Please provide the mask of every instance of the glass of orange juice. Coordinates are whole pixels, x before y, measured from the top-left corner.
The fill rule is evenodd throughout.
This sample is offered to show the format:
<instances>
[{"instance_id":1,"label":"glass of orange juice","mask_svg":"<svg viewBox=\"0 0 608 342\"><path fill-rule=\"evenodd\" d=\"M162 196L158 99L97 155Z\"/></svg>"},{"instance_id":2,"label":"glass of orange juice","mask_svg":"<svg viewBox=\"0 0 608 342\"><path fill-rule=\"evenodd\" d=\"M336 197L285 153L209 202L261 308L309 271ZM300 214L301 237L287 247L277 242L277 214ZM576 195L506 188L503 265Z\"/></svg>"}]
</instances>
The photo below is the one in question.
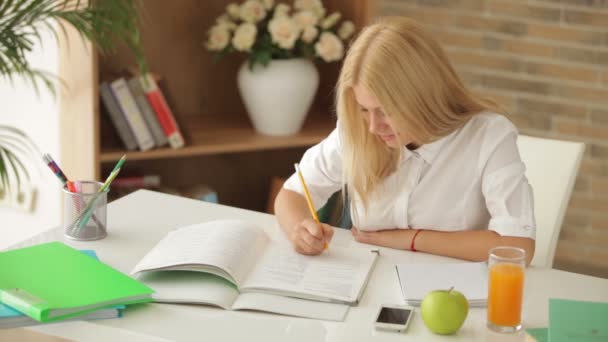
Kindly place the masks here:
<instances>
[{"instance_id":1,"label":"glass of orange juice","mask_svg":"<svg viewBox=\"0 0 608 342\"><path fill-rule=\"evenodd\" d=\"M504 246L505 247L496 247L490 250L488 264L488 292L487 315L487 326L494 331L504 333L511 333L520 331L522 328L522 322L521 318L523 297L525 262L525 251L520 248Z\"/></svg>"}]
</instances>

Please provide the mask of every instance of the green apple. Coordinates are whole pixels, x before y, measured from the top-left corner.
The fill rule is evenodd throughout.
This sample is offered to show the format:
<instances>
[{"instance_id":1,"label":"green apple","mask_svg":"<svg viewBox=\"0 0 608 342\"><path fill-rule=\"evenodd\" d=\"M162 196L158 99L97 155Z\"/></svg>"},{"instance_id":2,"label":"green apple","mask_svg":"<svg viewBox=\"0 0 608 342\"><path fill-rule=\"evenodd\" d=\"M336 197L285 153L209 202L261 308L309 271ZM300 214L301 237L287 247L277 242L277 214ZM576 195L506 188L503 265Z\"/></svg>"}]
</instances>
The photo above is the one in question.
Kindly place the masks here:
<instances>
[{"instance_id":1,"label":"green apple","mask_svg":"<svg viewBox=\"0 0 608 342\"><path fill-rule=\"evenodd\" d=\"M421 315L426 326L434 333L443 335L452 334L458 331L466 319L468 312L468 302L465 296L461 293L452 289L446 290L437 290L429 292L424 298L421 304Z\"/></svg>"}]
</instances>

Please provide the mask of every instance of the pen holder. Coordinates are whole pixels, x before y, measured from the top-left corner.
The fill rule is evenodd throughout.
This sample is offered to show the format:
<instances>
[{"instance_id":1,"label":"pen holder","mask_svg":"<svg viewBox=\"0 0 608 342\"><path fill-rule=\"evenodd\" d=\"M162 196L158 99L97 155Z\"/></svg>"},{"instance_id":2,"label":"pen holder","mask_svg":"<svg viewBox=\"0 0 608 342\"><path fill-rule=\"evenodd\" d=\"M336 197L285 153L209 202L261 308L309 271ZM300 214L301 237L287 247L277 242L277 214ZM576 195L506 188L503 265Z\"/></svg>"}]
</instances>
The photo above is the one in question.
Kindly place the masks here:
<instances>
[{"instance_id":1,"label":"pen holder","mask_svg":"<svg viewBox=\"0 0 608 342\"><path fill-rule=\"evenodd\" d=\"M107 234L106 223L107 199L108 189L99 193L99 190L103 184L99 182L91 181L76 182L77 192L72 192L63 187L64 207L64 214L63 218L64 236L70 239L85 241L103 239Z\"/></svg>"}]
</instances>

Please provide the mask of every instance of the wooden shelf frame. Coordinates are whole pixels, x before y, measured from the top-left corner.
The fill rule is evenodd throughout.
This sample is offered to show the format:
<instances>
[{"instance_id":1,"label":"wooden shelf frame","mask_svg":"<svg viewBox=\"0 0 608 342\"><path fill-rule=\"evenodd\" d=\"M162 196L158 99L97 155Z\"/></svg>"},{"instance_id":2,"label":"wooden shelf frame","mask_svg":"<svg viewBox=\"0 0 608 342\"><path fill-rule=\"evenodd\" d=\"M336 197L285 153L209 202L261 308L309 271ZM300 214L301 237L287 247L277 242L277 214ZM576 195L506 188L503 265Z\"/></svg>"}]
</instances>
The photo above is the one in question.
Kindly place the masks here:
<instances>
[{"instance_id":1,"label":"wooden shelf frame","mask_svg":"<svg viewBox=\"0 0 608 342\"><path fill-rule=\"evenodd\" d=\"M188 120L185 130L189 134L187 145L179 149L173 149L169 147L157 148L146 151L126 151L121 148L113 148L103 149L100 154L100 162L105 163L118 161L126 153L129 160L133 161L137 160L164 159L228 153L235 153L311 146L319 142L327 136L335 126L335 121L320 115L312 115L307 120L299 133L289 136L270 136L258 134L249 124L247 120L239 118L227 119L220 121L203 116Z\"/></svg>"}]
</instances>

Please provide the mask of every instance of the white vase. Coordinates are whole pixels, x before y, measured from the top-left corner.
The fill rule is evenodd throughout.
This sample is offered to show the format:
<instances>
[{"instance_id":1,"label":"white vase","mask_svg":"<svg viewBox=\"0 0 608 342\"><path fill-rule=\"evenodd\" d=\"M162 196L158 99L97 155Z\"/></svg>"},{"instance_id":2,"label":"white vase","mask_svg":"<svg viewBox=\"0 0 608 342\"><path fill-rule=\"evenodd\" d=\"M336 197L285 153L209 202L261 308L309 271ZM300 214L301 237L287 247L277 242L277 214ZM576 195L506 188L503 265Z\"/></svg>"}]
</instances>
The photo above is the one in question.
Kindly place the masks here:
<instances>
[{"instance_id":1,"label":"white vase","mask_svg":"<svg viewBox=\"0 0 608 342\"><path fill-rule=\"evenodd\" d=\"M262 134L279 136L295 134L300 130L312 103L319 84L319 75L317 69L311 61L306 59L288 59L284 60L272 60L266 67L256 64L253 71L249 70L248 60L241 65L238 74L238 87L248 113L256 131Z\"/></svg>"}]
</instances>

